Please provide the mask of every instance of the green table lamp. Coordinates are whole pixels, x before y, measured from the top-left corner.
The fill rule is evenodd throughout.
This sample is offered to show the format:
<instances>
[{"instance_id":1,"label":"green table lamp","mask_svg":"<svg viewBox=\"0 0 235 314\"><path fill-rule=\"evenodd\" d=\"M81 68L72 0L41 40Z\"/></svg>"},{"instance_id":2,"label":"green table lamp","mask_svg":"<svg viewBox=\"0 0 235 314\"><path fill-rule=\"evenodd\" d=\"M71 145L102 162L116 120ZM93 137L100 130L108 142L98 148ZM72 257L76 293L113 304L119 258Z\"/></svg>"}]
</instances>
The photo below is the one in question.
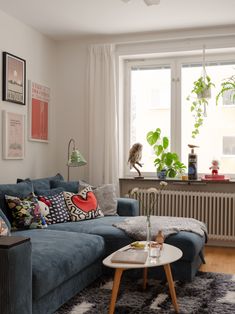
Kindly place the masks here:
<instances>
[{"instance_id":1,"label":"green table lamp","mask_svg":"<svg viewBox=\"0 0 235 314\"><path fill-rule=\"evenodd\" d=\"M79 167L84 165L88 163L86 161L84 158L77 148L76 148L75 144L75 140L73 139L74 138L70 139L68 146L68 161L67 165L68 169L68 175L67 179L69 182L70 176L70 167ZM72 151L70 154L70 150L72 144Z\"/></svg>"}]
</instances>

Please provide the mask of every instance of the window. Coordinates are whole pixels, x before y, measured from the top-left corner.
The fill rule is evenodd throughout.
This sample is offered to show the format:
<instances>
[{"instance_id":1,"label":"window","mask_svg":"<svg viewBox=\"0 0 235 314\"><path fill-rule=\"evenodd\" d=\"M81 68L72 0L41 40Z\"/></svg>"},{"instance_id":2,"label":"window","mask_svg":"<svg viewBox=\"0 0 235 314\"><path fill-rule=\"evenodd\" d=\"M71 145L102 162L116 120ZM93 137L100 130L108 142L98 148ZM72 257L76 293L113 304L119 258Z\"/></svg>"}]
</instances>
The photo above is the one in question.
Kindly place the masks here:
<instances>
[{"instance_id":1,"label":"window","mask_svg":"<svg viewBox=\"0 0 235 314\"><path fill-rule=\"evenodd\" d=\"M212 88L212 95L206 110L206 116L202 127L200 127L200 133L193 142L195 142L200 146L197 150L198 154L198 171L201 173L208 173L211 162L214 158L220 161L220 173L235 173L235 169L234 158L231 160L228 158L228 154L224 154L224 150L225 140L228 147L228 142L224 139L231 136L235 136L235 108L231 106L224 106L222 96L220 100L218 106L216 106L215 100L220 88L220 83L226 78L230 77L234 72L235 64L217 63L213 63L208 65L206 69L207 73L211 78L215 85L215 88ZM188 154L187 149L187 144L192 142L191 133L193 123L192 112L191 114L189 103L185 100L192 87L193 83L202 73L202 67L197 65L183 65L181 70L182 80L181 88L182 92L182 117L181 154L182 162L187 163ZM232 149L232 144L230 139L230 149ZM234 165L232 168L231 161Z\"/></svg>"},{"instance_id":2,"label":"window","mask_svg":"<svg viewBox=\"0 0 235 314\"><path fill-rule=\"evenodd\" d=\"M199 78L202 73L201 56L189 57L182 58L178 57L165 59L126 61L125 66L126 79L125 84L125 133L124 131L125 151L123 164L126 165L125 170L126 176L131 173L127 165L127 161L129 149L134 143L139 142L143 144L143 152L142 163L144 164L141 172L145 175L153 175L156 171L153 164L154 156L152 149L148 144L146 140L146 135L149 131L154 130L158 127L162 129L162 135L170 137L171 150L178 153L182 161L187 167L189 147L186 145L193 144L200 146L197 151L198 155L198 173L208 173L212 159L218 159L220 163L220 173L235 173L235 157L234 150L235 128L235 105L231 99L231 94L227 94L220 98L219 104L217 107L215 98L219 91L222 80L234 75L235 66L235 62L226 56L214 56L207 63L206 70L209 75L216 86L212 91L212 96L206 109L204 123L200 129L200 133L193 141L191 134L193 127L193 118L190 109L190 103L186 99L192 90L193 82Z\"/></svg>"},{"instance_id":3,"label":"window","mask_svg":"<svg viewBox=\"0 0 235 314\"><path fill-rule=\"evenodd\" d=\"M133 67L131 69L131 99L130 142L130 146L137 142L141 142L143 145L143 154L142 161L144 164L144 172L154 172L154 168L152 160L153 158L153 151L146 141L146 134L151 130L156 128L156 126L160 127L165 134L169 137L170 125L170 112L171 102L170 98L171 94L171 71L169 66L164 66L160 67L141 67L137 68Z\"/></svg>"}]
</instances>

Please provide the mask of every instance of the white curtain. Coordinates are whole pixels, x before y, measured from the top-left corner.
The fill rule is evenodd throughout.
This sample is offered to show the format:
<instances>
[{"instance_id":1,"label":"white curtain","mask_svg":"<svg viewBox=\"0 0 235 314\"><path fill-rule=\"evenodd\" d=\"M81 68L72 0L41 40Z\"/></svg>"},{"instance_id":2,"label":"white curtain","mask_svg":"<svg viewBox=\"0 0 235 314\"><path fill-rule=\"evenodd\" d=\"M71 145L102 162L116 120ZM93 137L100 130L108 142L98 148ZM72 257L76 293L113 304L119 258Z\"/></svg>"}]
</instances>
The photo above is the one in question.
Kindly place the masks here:
<instances>
[{"instance_id":1,"label":"white curtain","mask_svg":"<svg viewBox=\"0 0 235 314\"><path fill-rule=\"evenodd\" d=\"M88 99L89 121L88 130L89 128L89 156L88 163L89 183L97 186L103 184L111 183L118 184L118 154L117 115L116 92L115 54L114 47L113 45L94 45L89 48L88 75Z\"/></svg>"}]
</instances>

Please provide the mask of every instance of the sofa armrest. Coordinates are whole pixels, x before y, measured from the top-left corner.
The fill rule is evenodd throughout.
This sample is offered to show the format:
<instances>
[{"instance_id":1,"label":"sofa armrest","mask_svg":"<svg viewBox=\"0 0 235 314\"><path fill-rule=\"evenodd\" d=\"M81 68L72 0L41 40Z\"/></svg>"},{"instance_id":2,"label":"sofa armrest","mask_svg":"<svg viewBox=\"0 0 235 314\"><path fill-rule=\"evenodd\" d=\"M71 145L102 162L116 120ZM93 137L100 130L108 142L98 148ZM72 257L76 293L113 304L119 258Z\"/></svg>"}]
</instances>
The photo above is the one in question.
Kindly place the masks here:
<instances>
[{"instance_id":1,"label":"sofa armrest","mask_svg":"<svg viewBox=\"0 0 235 314\"><path fill-rule=\"evenodd\" d=\"M31 244L29 238L19 237L10 237L4 236L0 238L0 313L17 314L32 314L32 276L31 253Z\"/></svg>"},{"instance_id":2,"label":"sofa armrest","mask_svg":"<svg viewBox=\"0 0 235 314\"><path fill-rule=\"evenodd\" d=\"M119 216L138 216L139 214L139 203L137 200L130 198L118 198L117 212Z\"/></svg>"}]
</instances>

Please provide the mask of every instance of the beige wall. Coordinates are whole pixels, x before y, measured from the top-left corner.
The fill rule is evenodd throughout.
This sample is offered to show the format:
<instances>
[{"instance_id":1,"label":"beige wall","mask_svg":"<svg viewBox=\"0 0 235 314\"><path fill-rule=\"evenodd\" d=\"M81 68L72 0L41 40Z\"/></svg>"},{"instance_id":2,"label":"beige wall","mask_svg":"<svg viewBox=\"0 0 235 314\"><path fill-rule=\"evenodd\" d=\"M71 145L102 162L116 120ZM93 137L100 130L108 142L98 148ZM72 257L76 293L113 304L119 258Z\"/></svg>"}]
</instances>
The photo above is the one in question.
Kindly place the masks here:
<instances>
[{"instance_id":1,"label":"beige wall","mask_svg":"<svg viewBox=\"0 0 235 314\"><path fill-rule=\"evenodd\" d=\"M51 100L50 104L51 108L50 127L50 143L48 144L33 142L28 141L28 93L28 88L26 94L26 106L18 105L10 102L2 101L2 95L0 101L0 120L2 126L2 111L6 110L18 113L25 114L26 118L25 139L25 158L22 160L4 160L0 157L0 183L14 183L17 177L41 177L52 174L55 174L58 169L56 162L56 130L55 132L56 123L56 46L55 42L29 27L24 24L0 11L0 46L1 56L0 60L2 60L2 50L20 57L26 60L26 86L27 88L29 79L47 86L51 88ZM2 157L2 130L1 128L0 139L0 153ZM2 75L0 75L0 86L2 86Z\"/></svg>"}]
</instances>

